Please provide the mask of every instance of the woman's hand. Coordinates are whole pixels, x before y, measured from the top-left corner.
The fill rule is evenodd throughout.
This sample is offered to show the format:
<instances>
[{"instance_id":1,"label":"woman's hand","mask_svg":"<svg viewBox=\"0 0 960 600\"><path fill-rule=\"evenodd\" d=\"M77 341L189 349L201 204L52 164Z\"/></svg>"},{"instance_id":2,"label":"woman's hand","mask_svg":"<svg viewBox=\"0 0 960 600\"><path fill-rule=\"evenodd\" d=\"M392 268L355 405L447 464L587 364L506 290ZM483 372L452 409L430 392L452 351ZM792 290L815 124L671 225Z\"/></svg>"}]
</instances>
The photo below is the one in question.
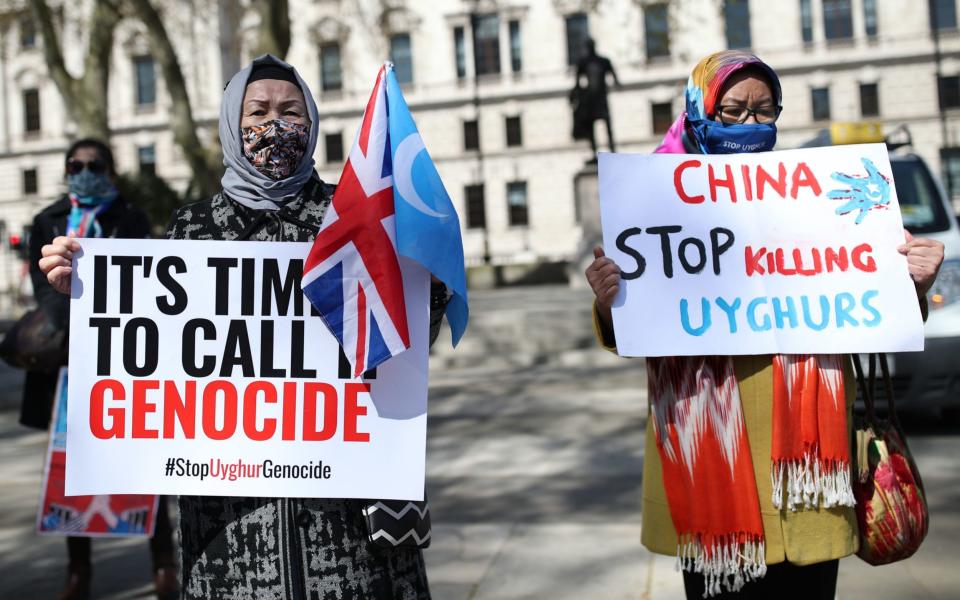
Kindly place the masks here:
<instances>
[{"instance_id":1,"label":"woman's hand","mask_svg":"<svg viewBox=\"0 0 960 600\"><path fill-rule=\"evenodd\" d=\"M621 272L618 266L610 259L605 257L602 247L598 246L594 248L595 259L585 271L586 277L596 298L598 310L602 325L612 332L612 304L618 292Z\"/></svg>"},{"instance_id":2,"label":"woman's hand","mask_svg":"<svg viewBox=\"0 0 960 600\"><path fill-rule=\"evenodd\" d=\"M944 258L944 246L941 242L926 238L914 238L908 231L904 230L906 243L898 247L898 251L906 256L910 275L914 282L918 298L923 298L932 287Z\"/></svg>"},{"instance_id":3,"label":"woman's hand","mask_svg":"<svg viewBox=\"0 0 960 600\"><path fill-rule=\"evenodd\" d=\"M71 275L72 271L71 262L75 252L80 251L80 243L73 237L58 236L51 243L42 247L41 252L42 257L38 263L41 272L46 276L49 283L60 293L69 294L71 287Z\"/></svg>"}]
</instances>

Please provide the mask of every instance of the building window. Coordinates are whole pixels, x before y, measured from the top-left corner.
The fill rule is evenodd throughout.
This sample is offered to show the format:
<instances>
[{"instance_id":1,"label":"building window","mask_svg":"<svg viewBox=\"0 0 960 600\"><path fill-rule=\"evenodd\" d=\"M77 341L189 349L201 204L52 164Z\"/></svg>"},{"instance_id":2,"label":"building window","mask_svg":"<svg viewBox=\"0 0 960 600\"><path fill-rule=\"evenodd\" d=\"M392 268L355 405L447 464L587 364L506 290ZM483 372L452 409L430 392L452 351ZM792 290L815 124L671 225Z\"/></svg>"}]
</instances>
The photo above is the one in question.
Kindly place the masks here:
<instances>
[{"instance_id":1,"label":"building window","mask_svg":"<svg viewBox=\"0 0 960 600\"><path fill-rule=\"evenodd\" d=\"M960 192L960 148L956 147L941 148L940 153L943 177L943 181L947 188L949 194L955 194Z\"/></svg>"},{"instance_id":2,"label":"building window","mask_svg":"<svg viewBox=\"0 0 960 600\"><path fill-rule=\"evenodd\" d=\"M673 118L672 103L651 103L652 123L653 134L662 134L666 133L672 124Z\"/></svg>"},{"instance_id":3,"label":"building window","mask_svg":"<svg viewBox=\"0 0 960 600\"><path fill-rule=\"evenodd\" d=\"M469 151L480 151L480 146L479 129L477 120L468 120L463 122L463 130L464 150Z\"/></svg>"},{"instance_id":4,"label":"building window","mask_svg":"<svg viewBox=\"0 0 960 600\"><path fill-rule=\"evenodd\" d=\"M517 147L522 146L522 129L520 116L510 116L505 118L506 144L509 147Z\"/></svg>"},{"instance_id":5,"label":"building window","mask_svg":"<svg viewBox=\"0 0 960 600\"><path fill-rule=\"evenodd\" d=\"M724 14L727 45L728 49L749 48L752 43L750 28L750 17L748 0L725 0L724 5Z\"/></svg>"},{"instance_id":6,"label":"building window","mask_svg":"<svg viewBox=\"0 0 960 600\"><path fill-rule=\"evenodd\" d=\"M330 43L321 46L320 51L321 73L321 89L326 92L342 90L342 83L341 51L339 43Z\"/></svg>"},{"instance_id":7,"label":"building window","mask_svg":"<svg viewBox=\"0 0 960 600\"><path fill-rule=\"evenodd\" d=\"M413 82L413 69L412 60L411 39L409 34L397 34L390 37L390 58L394 65L394 71L399 84L408 84Z\"/></svg>"},{"instance_id":8,"label":"building window","mask_svg":"<svg viewBox=\"0 0 960 600\"><path fill-rule=\"evenodd\" d=\"M39 91L36 89L28 89L23 91L24 118L25 126L25 132L30 133L40 132L41 126L41 120Z\"/></svg>"},{"instance_id":9,"label":"building window","mask_svg":"<svg viewBox=\"0 0 960 600\"><path fill-rule=\"evenodd\" d=\"M325 160L327 164L340 163L344 161L344 149L342 133L325 134L324 138L325 156Z\"/></svg>"},{"instance_id":10,"label":"building window","mask_svg":"<svg viewBox=\"0 0 960 600\"><path fill-rule=\"evenodd\" d=\"M585 49L585 44L589 36L589 27L588 18L585 13L576 13L571 15L566 16L565 21L567 56L567 65L572 66L577 64Z\"/></svg>"},{"instance_id":11,"label":"building window","mask_svg":"<svg viewBox=\"0 0 960 600\"><path fill-rule=\"evenodd\" d=\"M811 0L800 0L800 8L801 26L802 38L804 42L809 43L813 41L813 22Z\"/></svg>"},{"instance_id":12,"label":"building window","mask_svg":"<svg viewBox=\"0 0 960 600\"><path fill-rule=\"evenodd\" d=\"M468 229L482 229L486 228L485 209L484 188L483 184L466 185L465 187L467 226Z\"/></svg>"},{"instance_id":13,"label":"building window","mask_svg":"<svg viewBox=\"0 0 960 600\"><path fill-rule=\"evenodd\" d=\"M814 121L830 120L830 107L829 88L813 88L811 92L812 112Z\"/></svg>"},{"instance_id":14,"label":"building window","mask_svg":"<svg viewBox=\"0 0 960 600\"><path fill-rule=\"evenodd\" d=\"M522 69L522 47L520 27L520 22L515 20L510 20L508 26L509 31L510 47L511 71L518 74Z\"/></svg>"},{"instance_id":15,"label":"building window","mask_svg":"<svg viewBox=\"0 0 960 600\"><path fill-rule=\"evenodd\" d=\"M529 225L527 195L527 182L509 182L507 186L508 217L510 226L525 226Z\"/></svg>"},{"instance_id":16,"label":"building window","mask_svg":"<svg viewBox=\"0 0 960 600\"><path fill-rule=\"evenodd\" d=\"M150 145L138 147L137 151L139 172L142 175L156 176L156 154L155 145L151 144Z\"/></svg>"},{"instance_id":17,"label":"building window","mask_svg":"<svg viewBox=\"0 0 960 600\"><path fill-rule=\"evenodd\" d=\"M930 24L931 29L957 29L956 0L928 0L928 5Z\"/></svg>"},{"instance_id":18,"label":"building window","mask_svg":"<svg viewBox=\"0 0 960 600\"><path fill-rule=\"evenodd\" d=\"M851 0L823 0L823 11L825 35L827 40L849 39L853 37L853 33Z\"/></svg>"},{"instance_id":19,"label":"building window","mask_svg":"<svg viewBox=\"0 0 960 600\"><path fill-rule=\"evenodd\" d=\"M939 100L941 109L949 109L960 108L960 76L946 76L939 79Z\"/></svg>"},{"instance_id":20,"label":"building window","mask_svg":"<svg viewBox=\"0 0 960 600\"><path fill-rule=\"evenodd\" d=\"M21 49L30 49L36 47L36 29L34 21L31 14L29 13L20 18L19 22L20 42Z\"/></svg>"},{"instance_id":21,"label":"building window","mask_svg":"<svg viewBox=\"0 0 960 600\"><path fill-rule=\"evenodd\" d=\"M156 76L154 59L150 56L141 56L133 58L135 71L136 87L136 104L139 106L154 105L156 101Z\"/></svg>"},{"instance_id":22,"label":"building window","mask_svg":"<svg viewBox=\"0 0 960 600\"><path fill-rule=\"evenodd\" d=\"M863 0L865 32L868 37L875 37L878 32L877 13L876 0Z\"/></svg>"},{"instance_id":23,"label":"building window","mask_svg":"<svg viewBox=\"0 0 960 600\"><path fill-rule=\"evenodd\" d=\"M475 71L478 76L484 75L497 74L501 73L500 58L500 23L499 16L495 14L477 16L474 20L473 37Z\"/></svg>"},{"instance_id":24,"label":"building window","mask_svg":"<svg viewBox=\"0 0 960 600\"><path fill-rule=\"evenodd\" d=\"M670 55L669 39L668 4L655 4L644 7L644 25L647 60L661 57L666 57Z\"/></svg>"},{"instance_id":25,"label":"building window","mask_svg":"<svg viewBox=\"0 0 960 600\"><path fill-rule=\"evenodd\" d=\"M457 75L457 79L464 79L466 76L466 60L465 37L464 27L459 26L454 28L454 37L455 59Z\"/></svg>"},{"instance_id":26,"label":"building window","mask_svg":"<svg viewBox=\"0 0 960 600\"><path fill-rule=\"evenodd\" d=\"M860 86L860 95L861 115L864 117L874 117L880 114L879 108L878 85L875 83L862 83Z\"/></svg>"},{"instance_id":27,"label":"building window","mask_svg":"<svg viewBox=\"0 0 960 600\"><path fill-rule=\"evenodd\" d=\"M22 171L22 183L23 195L27 196L36 195L38 192L38 173L36 168L26 169Z\"/></svg>"}]
</instances>

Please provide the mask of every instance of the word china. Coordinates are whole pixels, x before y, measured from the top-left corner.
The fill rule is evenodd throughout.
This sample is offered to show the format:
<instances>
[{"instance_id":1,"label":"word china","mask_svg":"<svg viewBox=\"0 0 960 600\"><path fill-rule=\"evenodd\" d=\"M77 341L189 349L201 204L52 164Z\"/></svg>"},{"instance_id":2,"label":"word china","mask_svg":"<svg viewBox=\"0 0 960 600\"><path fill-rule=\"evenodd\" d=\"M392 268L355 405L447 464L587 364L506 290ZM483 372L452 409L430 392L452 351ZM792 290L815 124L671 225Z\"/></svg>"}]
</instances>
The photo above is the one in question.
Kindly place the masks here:
<instances>
[{"instance_id":1,"label":"word china","mask_svg":"<svg viewBox=\"0 0 960 600\"><path fill-rule=\"evenodd\" d=\"M802 161L793 163L789 169L784 161L778 162L775 171L769 171L762 165L740 164L738 169L730 164L724 165L722 172L711 163L704 168L702 160L692 159L684 162L677 166L673 174L673 181L677 196L685 203L698 204L705 202L705 195L688 192L690 188L685 186L685 182L696 178L696 187L703 187L703 180L706 180L710 200L716 203L718 199L718 192L722 189L726 198L735 203L740 199L747 201L757 200L761 201L768 197L768 189L781 199L789 198L796 199L802 188L808 188L814 196L819 196L822 190L820 184L808 165Z\"/></svg>"}]
</instances>

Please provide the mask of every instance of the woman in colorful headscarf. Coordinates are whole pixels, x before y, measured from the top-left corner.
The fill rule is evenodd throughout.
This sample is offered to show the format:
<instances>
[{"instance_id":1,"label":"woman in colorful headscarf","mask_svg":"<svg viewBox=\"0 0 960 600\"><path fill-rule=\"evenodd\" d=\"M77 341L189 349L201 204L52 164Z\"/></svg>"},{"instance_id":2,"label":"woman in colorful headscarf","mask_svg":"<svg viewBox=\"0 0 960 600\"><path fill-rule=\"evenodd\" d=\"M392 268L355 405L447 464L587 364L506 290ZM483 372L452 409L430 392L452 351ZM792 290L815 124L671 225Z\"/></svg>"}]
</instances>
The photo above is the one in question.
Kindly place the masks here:
<instances>
[{"instance_id":1,"label":"woman in colorful headscarf","mask_svg":"<svg viewBox=\"0 0 960 600\"><path fill-rule=\"evenodd\" d=\"M370 542L362 510L368 501L347 499L210 497L180 496L180 517L184 597L190 599L281 598L401 600L428 600L430 596L422 553L417 547L384 548ZM223 191L212 198L177 210L167 230L171 239L282 241L312 241L331 202L335 187L321 181L314 169L313 155L319 129L319 112L308 87L292 66L267 54L233 76L224 91L219 128L226 170L222 180ZM46 254L52 262L43 266L51 283L62 290L69 290L69 256L78 248L73 241L60 237ZM431 288L431 341L436 338L447 299L444 285L436 282Z\"/></svg>"},{"instance_id":2,"label":"woman in colorful headscarf","mask_svg":"<svg viewBox=\"0 0 960 600\"><path fill-rule=\"evenodd\" d=\"M768 355L647 358L650 414L647 422L642 517L642 543L653 552L677 556L688 597L834 599L839 559L857 551L857 529L850 478L850 412L856 392L848 359L837 355ZM743 51L724 51L703 58L694 69L686 87L686 109L670 129L656 152L698 154L770 151L776 144L776 122L783 106L778 75L757 57ZM606 349L617 349L610 307L619 290L620 270L598 247L586 275L595 295L595 324L598 337ZM901 246L922 307L944 256L939 242L917 238Z\"/></svg>"}]
</instances>

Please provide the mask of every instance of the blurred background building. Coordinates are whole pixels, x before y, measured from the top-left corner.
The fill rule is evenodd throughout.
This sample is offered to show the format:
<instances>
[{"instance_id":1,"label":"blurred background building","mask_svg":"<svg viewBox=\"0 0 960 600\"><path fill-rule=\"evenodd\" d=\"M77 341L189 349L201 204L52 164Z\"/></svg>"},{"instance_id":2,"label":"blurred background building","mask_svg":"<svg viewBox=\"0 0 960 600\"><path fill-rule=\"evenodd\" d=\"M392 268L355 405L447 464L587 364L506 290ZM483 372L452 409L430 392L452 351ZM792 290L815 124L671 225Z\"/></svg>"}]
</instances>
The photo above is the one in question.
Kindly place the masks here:
<instances>
[{"instance_id":1,"label":"blurred background building","mask_svg":"<svg viewBox=\"0 0 960 600\"><path fill-rule=\"evenodd\" d=\"M151 4L160 14L183 84L175 80L155 26L122 5L106 52L109 77L107 123L120 171L151 181L154 174L180 194L195 195L217 182L215 167L198 186L194 148L199 142L214 167L219 103L224 82L261 49L266 30L310 85L321 109L321 135L315 156L322 178L336 182L381 62L392 60L424 139L460 215L467 260L477 283L485 272L501 282L522 276L537 265L562 265L575 253L582 231L573 184L590 157L587 142L573 142L569 98L575 63L587 36L596 39L598 52L612 60L622 85L611 91L610 106L619 152L650 152L682 108L682 90L691 67L703 55L726 48L750 48L781 74L785 108L779 123L779 149L797 146L836 122L878 121L885 133L907 125L917 152L942 174L949 190L960 195L960 44L956 0L669 0L290 0L287 14L277 14L287 3L228 0L154 0ZM35 5L46 6L59 38L66 72L77 77L94 72L95 55L87 51L104 27L94 18L105 3L89 0L66 2L0 2L0 182L0 232L0 313L9 313L25 286L23 263L15 249L27 237L31 215L63 193L63 153L70 139L86 131L71 114L51 66ZM185 99L191 111L192 142L170 124L183 123ZM607 136L597 122L597 139L604 148Z\"/></svg>"}]
</instances>

